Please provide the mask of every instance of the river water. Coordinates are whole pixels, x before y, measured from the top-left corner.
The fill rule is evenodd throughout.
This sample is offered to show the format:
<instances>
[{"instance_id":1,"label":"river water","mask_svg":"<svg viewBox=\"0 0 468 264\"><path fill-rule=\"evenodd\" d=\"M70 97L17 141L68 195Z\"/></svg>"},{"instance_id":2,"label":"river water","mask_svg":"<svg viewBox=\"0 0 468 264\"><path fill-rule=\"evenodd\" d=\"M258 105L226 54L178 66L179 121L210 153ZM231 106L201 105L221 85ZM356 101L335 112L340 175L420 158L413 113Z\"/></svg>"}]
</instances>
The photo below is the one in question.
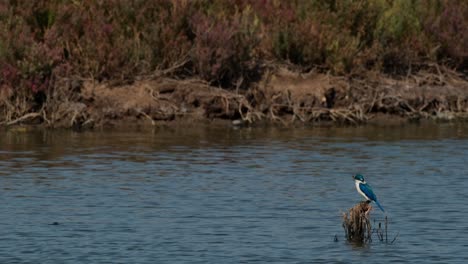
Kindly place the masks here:
<instances>
[{"instance_id":1,"label":"river water","mask_svg":"<svg viewBox=\"0 0 468 264\"><path fill-rule=\"evenodd\" d=\"M0 132L0 227L0 263L406 263L466 263L468 254L468 124L413 124L402 126L318 127L298 128L236 128L217 126L178 126L149 130L76 132L68 131L28 131L19 129ZM371 185L387 212L389 241L398 236L393 244L373 240L370 245L362 246L346 243L341 225L341 213L361 200L351 176L360 172ZM373 210L371 216L377 223L385 216L381 211Z\"/></svg>"}]
</instances>

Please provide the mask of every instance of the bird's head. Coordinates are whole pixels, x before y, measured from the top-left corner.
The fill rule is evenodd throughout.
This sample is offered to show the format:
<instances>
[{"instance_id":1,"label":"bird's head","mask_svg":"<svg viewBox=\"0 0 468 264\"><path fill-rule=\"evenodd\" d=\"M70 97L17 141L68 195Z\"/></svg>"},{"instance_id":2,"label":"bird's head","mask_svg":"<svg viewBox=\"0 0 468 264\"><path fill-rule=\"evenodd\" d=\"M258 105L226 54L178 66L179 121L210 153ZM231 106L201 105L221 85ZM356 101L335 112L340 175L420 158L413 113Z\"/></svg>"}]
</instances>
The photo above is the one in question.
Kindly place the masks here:
<instances>
[{"instance_id":1,"label":"bird's head","mask_svg":"<svg viewBox=\"0 0 468 264\"><path fill-rule=\"evenodd\" d=\"M354 179L357 181L361 182L365 182L363 175L359 174L357 174L353 176L353 180Z\"/></svg>"}]
</instances>

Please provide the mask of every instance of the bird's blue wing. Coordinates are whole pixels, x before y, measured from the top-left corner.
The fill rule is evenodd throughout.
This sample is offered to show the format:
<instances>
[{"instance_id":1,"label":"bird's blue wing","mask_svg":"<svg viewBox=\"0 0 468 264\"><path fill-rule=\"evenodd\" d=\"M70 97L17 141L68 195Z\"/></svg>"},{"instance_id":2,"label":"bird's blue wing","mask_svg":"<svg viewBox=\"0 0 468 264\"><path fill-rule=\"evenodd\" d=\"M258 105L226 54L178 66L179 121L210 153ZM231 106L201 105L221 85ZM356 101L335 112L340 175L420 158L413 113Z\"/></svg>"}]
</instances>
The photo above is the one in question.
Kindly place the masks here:
<instances>
[{"instance_id":1,"label":"bird's blue wing","mask_svg":"<svg viewBox=\"0 0 468 264\"><path fill-rule=\"evenodd\" d=\"M368 184L359 184L359 187L360 189L370 200L375 201L376 201L377 198L372 189Z\"/></svg>"},{"instance_id":2,"label":"bird's blue wing","mask_svg":"<svg viewBox=\"0 0 468 264\"><path fill-rule=\"evenodd\" d=\"M386 212L385 211L381 204L376 200L375 201L375 202L377 205L382 211L382 212Z\"/></svg>"},{"instance_id":3,"label":"bird's blue wing","mask_svg":"<svg viewBox=\"0 0 468 264\"><path fill-rule=\"evenodd\" d=\"M376 196L373 191L371 187L369 185L365 184L360 184L359 187L360 189L370 200L375 202L380 209L384 212L385 212L383 208L379 202L377 200Z\"/></svg>"}]
</instances>

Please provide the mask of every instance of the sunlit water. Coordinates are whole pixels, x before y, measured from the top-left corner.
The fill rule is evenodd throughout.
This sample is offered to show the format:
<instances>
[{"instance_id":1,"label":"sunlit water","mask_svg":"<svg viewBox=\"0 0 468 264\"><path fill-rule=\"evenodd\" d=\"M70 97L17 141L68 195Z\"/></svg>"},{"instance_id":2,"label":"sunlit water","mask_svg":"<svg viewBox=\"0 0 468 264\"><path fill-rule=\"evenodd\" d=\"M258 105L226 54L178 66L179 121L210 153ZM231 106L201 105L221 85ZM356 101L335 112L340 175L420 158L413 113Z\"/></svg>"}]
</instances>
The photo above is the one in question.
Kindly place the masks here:
<instances>
[{"instance_id":1,"label":"sunlit water","mask_svg":"<svg viewBox=\"0 0 468 264\"><path fill-rule=\"evenodd\" d=\"M126 132L112 131L78 132L62 131L0 131L0 226L0 263L315 263L463 263L468 257L468 125L437 124L397 127L281 128L182 127ZM399 234L394 244L381 243L376 239L368 246L360 247L346 243L341 225L341 213L361 200L351 177L356 172L362 173L371 185L388 213L390 240ZM378 221L385 216L375 209L371 216Z\"/></svg>"}]
</instances>

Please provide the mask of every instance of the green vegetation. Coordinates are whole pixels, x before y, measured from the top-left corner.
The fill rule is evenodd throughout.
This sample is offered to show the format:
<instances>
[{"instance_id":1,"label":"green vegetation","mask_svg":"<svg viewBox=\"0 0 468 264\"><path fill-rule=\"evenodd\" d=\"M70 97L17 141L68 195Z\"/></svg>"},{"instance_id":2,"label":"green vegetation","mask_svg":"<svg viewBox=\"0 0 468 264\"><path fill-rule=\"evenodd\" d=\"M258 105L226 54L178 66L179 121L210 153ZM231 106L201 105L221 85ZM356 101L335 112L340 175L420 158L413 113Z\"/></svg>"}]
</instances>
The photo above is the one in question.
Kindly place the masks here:
<instances>
[{"instance_id":1,"label":"green vegetation","mask_svg":"<svg viewBox=\"0 0 468 264\"><path fill-rule=\"evenodd\" d=\"M0 98L12 101L16 98L42 103L45 99L36 94L51 91L66 80L89 79L100 81L130 82L138 78L162 72L179 78L198 77L214 85L226 88L244 87L261 76L264 69L271 63L289 64L305 71L315 68L337 75L359 74L368 71L399 74L417 70L429 64L445 64L466 74L468 55L468 2L461 0L344 0L337 1L311 0L280 1L276 0L238 0L234 1L180 0L159 0L153 1L131 0L51 0L45 1L7 0L0 3Z\"/></svg>"}]
</instances>

